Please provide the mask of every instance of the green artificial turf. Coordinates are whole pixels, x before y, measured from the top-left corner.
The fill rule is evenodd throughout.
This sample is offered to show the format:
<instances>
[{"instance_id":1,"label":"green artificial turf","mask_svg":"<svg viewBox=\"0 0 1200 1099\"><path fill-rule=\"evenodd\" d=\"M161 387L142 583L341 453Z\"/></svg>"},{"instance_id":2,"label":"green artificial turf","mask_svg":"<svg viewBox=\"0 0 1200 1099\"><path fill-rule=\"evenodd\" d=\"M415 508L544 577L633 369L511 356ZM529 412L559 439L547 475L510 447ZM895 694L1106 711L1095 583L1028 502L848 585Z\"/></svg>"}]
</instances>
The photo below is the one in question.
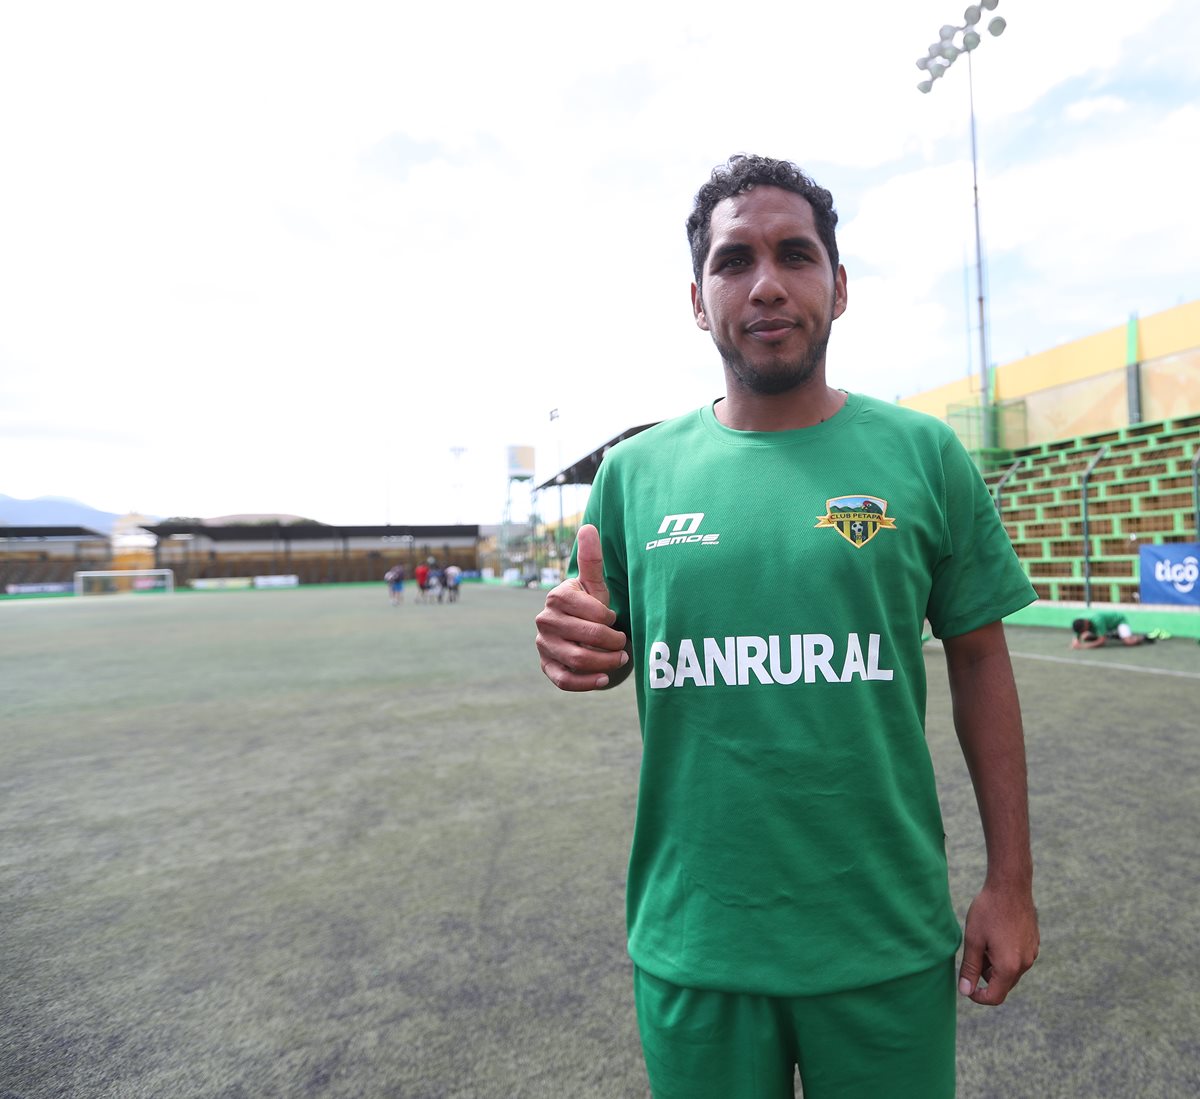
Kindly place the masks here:
<instances>
[{"instance_id":1,"label":"green artificial turf","mask_svg":"<svg viewBox=\"0 0 1200 1099\"><path fill-rule=\"evenodd\" d=\"M454 605L389 607L383 587L11 601L0 612L0 1099L261 1099L311 1096L422 1099L646 1096L623 934L623 886L639 756L632 686L593 696L562 696L541 677L532 643L539 592L475 585ZM1009 631L1026 714L1044 957L1001 1010L961 1009L960 1096L1174 1098L1198 1093L1200 1009L1188 962L1200 932L1195 838L1200 832L1200 648L1192 644L1071 654L1063 631ZM955 902L963 913L983 870L980 828L950 724L940 649L930 644L930 740L943 792Z\"/></svg>"}]
</instances>

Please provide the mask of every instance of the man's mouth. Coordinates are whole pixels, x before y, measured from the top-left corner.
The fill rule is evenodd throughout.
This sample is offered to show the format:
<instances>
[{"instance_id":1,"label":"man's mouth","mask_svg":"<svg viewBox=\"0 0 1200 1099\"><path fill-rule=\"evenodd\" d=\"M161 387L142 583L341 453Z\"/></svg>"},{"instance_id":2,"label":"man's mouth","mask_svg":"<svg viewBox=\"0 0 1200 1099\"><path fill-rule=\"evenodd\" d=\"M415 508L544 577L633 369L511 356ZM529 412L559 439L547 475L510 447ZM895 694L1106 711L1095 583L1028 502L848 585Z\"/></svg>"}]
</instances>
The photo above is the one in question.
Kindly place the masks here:
<instances>
[{"instance_id":1,"label":"man's mouth","mask_svg":"<svg viewBox=\"0 0 1200 1099\"><path fill-rule=\"evenodd\" d=\"M756 321L747 326L746 331L750 334L763 338L780 337L797 326L791 321L778 318L772 318Z\"/></svg>"}]
</instances>

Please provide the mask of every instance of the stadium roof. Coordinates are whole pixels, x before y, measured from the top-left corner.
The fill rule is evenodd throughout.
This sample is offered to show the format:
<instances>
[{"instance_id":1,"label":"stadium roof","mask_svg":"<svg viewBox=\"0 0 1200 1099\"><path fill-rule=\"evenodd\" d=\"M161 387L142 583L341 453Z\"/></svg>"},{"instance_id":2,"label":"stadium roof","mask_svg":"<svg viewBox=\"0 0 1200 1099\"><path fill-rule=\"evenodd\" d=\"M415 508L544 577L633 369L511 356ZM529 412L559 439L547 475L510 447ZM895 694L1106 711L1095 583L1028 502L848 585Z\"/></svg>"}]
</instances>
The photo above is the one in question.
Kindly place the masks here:
<instances>
[{"instance_id":1,"label":"stadium roof","mask_svg":"<svg viewBox=\"0 0 1200 1099\"><path fill-rule=\"evenodd\" d=\"M607 451L619 443L651 427L656 426L657 421L628 429L611 439L600 447L535 488L535 492L561 484L581 485L593 483L596 472Z\"/></svg>"},{"instance_id":2,"label":"stadium roof","mask_svg":"<svg viewBox=\"0 0 1200 1099\"><path fill-rule=\"evenodd\" d=\"M11 539L96 539L108 541L108 535L89 528L78 526L12 526L0 525L0 538Z\"/></svg>"},{"instance_id":3,"label":"stadium roof","mask_svg":"<svg viewBox=\"0 0 1200 1099\"><path fill-rule=\"evenodd\" d=\"M479 525L415 526L395 525L340 526L315 523L285 524L268 522L259 524L233 524L222 526L211 526L201 523L171 523L152 525L142 528L162 539L177 535L191 535L217 541L258 541L277 538L286 541L293 541L385 537L401 538L410 537L417 541L445 538L479 538Z\"/></svg>"}]
</instances>

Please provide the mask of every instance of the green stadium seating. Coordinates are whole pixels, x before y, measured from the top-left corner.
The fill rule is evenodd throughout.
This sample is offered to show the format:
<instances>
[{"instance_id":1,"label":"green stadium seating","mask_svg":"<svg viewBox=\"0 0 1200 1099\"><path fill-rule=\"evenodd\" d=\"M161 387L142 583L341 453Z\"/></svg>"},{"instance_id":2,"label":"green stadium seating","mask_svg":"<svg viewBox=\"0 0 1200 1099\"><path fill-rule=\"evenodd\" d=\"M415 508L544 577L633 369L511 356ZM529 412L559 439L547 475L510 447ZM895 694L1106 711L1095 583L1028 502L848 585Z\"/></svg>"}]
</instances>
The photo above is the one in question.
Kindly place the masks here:
<instances>
[{"instance_id":1,"label":"green stadium seating","mask_svg":"<svg viewBox=\"0 0 1200 1099\"><path fill-rule=\"evenodd\" d=\"M1088 490L1091 602L1132 604L1139 600L1139 544L1199 541L1193 493L1192 462L1200 447L1200 414L1170 420L1132 425L1095 434L1015 449L1010 462L985 474L985 479L999 499L1001 517L1030 579L1042 600L1076 602L1085 600L1083 521L1083 478L1089 464L1103 445L1109 447L1092 472Z\"/></svg>"}]
</instances>

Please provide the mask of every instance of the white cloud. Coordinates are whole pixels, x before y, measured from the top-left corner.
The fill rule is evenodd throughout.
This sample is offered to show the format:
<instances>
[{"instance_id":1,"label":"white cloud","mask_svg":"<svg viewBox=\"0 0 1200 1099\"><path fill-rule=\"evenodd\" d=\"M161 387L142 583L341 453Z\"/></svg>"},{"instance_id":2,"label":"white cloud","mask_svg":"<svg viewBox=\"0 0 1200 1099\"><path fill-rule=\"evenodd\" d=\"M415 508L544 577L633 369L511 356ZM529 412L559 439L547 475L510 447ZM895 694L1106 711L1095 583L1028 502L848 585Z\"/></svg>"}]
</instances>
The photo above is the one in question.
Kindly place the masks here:
<instances>
[{"instance_id":1,"label":"white cloud","mask_svg":"<svg viewBox=\"0 0 1200 1099\"><path fill-rule=\"evenodd\" d=\"M1007 311L1024 324L1023 340L1004 340L1005 358L1018 357L1030 344L1029 331L1047 334L1032 341L1033 348L1120 324L1130 311L1162 309L1174 303L1187 286L1195 298L1195 257L1200 251L1200 224L1191 214L1193 186L1192 150L1200 146L1200 109L1190 106L1176 110L1148 129L1117 134L1066 155L1014 166L996 179L988 243L998 252L1020 257L1024 276L1006 289ZM1075 320L1065 331L1058 319L1066 314Z\"/></svg>"},{"instance_id":2,"label":"white cloud","mask_svg":"<svg viewBox=\"0 0 1200 1099\"><path fill-rule=\"evenodd\" d=\"M1129 109L1129 104L1123 99L1117 96L1107 95L1083 99L1069 104L1064 113L1066 118L1072 122L1087 122L1099 116L1122 114Z\"/></svg>"}]
</instances>

